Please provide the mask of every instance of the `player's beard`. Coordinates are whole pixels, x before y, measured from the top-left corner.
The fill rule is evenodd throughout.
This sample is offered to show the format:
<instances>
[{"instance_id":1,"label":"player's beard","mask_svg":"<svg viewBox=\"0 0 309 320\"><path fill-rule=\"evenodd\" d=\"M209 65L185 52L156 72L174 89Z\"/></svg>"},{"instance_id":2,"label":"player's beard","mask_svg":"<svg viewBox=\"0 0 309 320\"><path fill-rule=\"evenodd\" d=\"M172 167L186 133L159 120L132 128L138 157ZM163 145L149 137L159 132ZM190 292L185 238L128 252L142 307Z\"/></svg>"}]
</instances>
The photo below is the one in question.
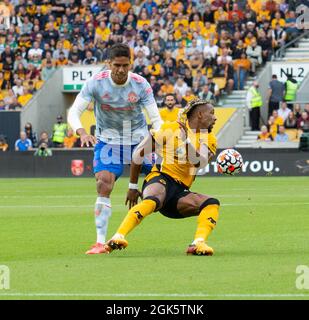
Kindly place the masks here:
<instances>
[{"instance_id":1,"label":"player's beard","mask_svg":"<svg viewBox=\"0 0 309 320\"><path fill-rule=\"evenodd\" d=\"M128 74L122 74L124 75L120 74L122 75L118 74L112 74L112 78L115 83L120 85L124 84L127 80L128 78Z\"/></svg>"}]
</instances>

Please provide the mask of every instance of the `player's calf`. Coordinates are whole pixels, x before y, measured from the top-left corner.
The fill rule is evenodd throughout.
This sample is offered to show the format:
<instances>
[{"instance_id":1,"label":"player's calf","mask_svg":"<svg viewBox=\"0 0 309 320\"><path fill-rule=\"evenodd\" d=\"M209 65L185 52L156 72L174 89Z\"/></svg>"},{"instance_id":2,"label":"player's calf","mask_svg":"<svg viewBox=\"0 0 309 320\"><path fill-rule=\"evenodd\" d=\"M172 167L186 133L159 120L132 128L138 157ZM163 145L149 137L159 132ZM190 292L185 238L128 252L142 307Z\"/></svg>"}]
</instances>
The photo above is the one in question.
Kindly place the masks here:
<instances>
[{"instance_id":1,"label":"player's calf","mask_svg":"<svg viewBox=\"0 0 309 320\"><path fill-rule=\"evenodd\" d=\"M187 254L202 255L213 255L214 250L206 244L207 239L215 227L217 223L219 215L219 208L220 204L219 200L213 198L209 198L201 204L200 208L200 212L198 218L198 224L194 239L194 240L187 250Z\"/></svg>"}]
</instances>

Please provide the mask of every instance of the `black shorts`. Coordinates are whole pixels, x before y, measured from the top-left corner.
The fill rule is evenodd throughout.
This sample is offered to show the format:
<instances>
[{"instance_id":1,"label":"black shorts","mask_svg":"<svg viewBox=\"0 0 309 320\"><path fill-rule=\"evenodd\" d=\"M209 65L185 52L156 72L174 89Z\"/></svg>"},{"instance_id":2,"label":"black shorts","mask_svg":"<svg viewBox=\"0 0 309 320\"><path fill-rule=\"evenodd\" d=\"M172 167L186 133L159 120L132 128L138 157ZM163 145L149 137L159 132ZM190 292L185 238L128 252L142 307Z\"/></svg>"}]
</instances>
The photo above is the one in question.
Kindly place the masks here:
<instances>
[{"instance_id":1,"label":"black shorts","mask_svg":"<svg viewBox=\"0 0 309 320\"><path fill-rule=\"evenodd\" d=\"M160 183L165 187L166 191L166 197L162 207L159 211L160 213L169 218L177 219L186 218L182 215L181 215L177 208L177 204L179 199L186 196L191 193L189 189L185 186L175 181L173 178L166 174L159 172L157 176L155 172L151 172L146 178L143 184L142 191L148 186L154 183ZM154 177L150 176L154 175ZM149 176L149 180L147 179Z\"/></svg>"}]
</instances>

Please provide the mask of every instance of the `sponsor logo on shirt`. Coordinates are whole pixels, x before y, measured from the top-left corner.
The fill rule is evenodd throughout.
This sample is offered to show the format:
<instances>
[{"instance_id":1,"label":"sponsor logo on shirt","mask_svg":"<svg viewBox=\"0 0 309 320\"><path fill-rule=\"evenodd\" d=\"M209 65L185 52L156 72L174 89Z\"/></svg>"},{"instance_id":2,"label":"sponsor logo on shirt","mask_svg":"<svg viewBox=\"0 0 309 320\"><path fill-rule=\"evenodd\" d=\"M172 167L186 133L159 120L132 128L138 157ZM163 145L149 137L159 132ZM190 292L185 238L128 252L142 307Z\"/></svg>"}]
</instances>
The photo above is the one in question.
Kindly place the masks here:
<instances>
[{"instance_id":1,"label":"sponsor logo on shirt","mask_svg":"<svg viewBox=\"0 0 309 320\"><path fill-rule=\"evenodd\" d=\"M136 103L138 101L138 97L136 93L132 92L131 91L128 95L128 102L132 103Z\"/></svg>"},{"instance_id":2,"label":"sponsor logo on shirt","mask_svg":"<svg viewBox=\"0 0 309 320\"><path fill-rule=\"evenodd\" d=\"M131 111L135 109L135 106L133 105L131 105L123 107L113 107L109 105L105 104L101 104L101 110L104 111Z\"/></svg>"},{"instance_id":3,"label":"sponsor logo on shirt","mask_svg":"<svg viewBox=\"0 0 309 320\"><path fill-rule=\"evenodd\" d=\"M106 100L110 99L110 97L109 93L105 93L101 98L104 100Z\"/></svg>"}]
</instances>

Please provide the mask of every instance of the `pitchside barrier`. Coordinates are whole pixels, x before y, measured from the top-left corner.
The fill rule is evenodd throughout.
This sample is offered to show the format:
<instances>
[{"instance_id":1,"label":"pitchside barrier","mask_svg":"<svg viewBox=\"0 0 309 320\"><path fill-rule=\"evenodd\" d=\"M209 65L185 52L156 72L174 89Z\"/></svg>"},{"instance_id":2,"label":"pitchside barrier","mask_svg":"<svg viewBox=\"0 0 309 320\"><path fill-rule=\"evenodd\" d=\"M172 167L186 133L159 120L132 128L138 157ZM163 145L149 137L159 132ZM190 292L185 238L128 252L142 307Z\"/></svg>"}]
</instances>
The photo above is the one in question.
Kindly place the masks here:
<instances>
[{"instance_id":1,"label":"pitchside barrier","mask_svg":"<svg viewBox=\"0 0 309 320\"><path fill-rule=\"evenodd\" d=\"M88 149L60 150L53 150L53 156L44 158L33 156L34 151L24 152L0 152L0 178L43 177L93 177L92 168L93 151ZM309 176L309 152L303 152L296 149L241 149L240 151L243 157L244 163L242 172L237 176ZM216 171L215 160L204 169L200 170L199 176L221 176ZM129 171L127 167L124 174L128 177Z\"/></svg>"}]
</instances>

